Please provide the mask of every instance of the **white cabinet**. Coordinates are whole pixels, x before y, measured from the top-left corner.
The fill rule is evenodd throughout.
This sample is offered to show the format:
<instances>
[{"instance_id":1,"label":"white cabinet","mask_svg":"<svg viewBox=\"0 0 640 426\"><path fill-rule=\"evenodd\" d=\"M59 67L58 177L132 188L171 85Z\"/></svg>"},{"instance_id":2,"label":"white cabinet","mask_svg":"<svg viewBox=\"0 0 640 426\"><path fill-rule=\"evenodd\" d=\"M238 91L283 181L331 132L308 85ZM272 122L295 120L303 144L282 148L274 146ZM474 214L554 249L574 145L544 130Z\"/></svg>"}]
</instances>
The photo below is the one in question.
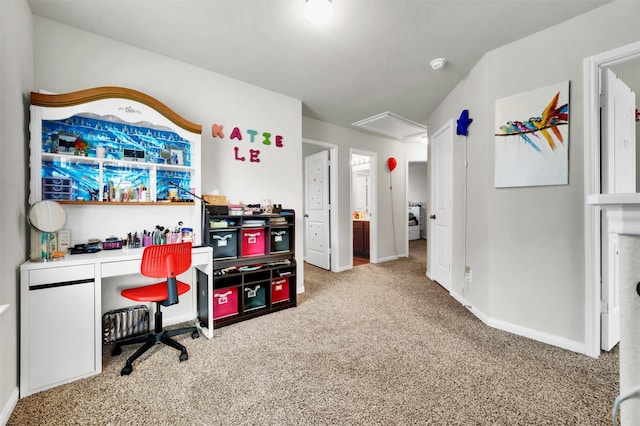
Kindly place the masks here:
<instances>
[{"instance_id":1,"label":"white cabinet","mask_svg":"<svg viewBox=\"0 0 640 426\"><path fill-rule=\"evenodd\" d=\"M100 359L96 354L96 293L95 289L94 264L34 269L22 268L21 303L21 344L20 391L21 397L67 382L99 372L102 366L97 365Z\"/></svg>"}]
</instances>

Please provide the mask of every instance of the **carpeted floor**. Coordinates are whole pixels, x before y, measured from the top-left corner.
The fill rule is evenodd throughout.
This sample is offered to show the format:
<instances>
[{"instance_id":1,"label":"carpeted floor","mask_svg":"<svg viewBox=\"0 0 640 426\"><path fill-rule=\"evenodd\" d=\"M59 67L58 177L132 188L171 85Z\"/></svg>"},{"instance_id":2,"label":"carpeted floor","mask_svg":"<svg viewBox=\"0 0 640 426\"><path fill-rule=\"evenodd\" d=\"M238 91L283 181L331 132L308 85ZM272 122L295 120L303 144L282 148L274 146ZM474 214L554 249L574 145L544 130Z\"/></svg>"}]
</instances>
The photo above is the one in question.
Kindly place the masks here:
<instances>
[{"instance_id":1,"label":"carpeted floor","mask_svg":"<svg viewBox=\"0 0 640 426\"><path fill-rule=\"evenodd\" d=\"M422 239L411 245L411 257L381 264L365 264L339 275L310 266L305 266L305 293L300 295L298 307L215 330L213 340L180 338L189 350L189 360L180 364L177 351L160 346L136 362L131 377L119 376L124 360L135 348L126 348L120 357L110 357L106 347L102 374L20 399L8 425L61 425L65 424L280 425L603 425L610 424L611 407L618 390L618 350L593 359L487 327L424 275L426 254Z\"/></svg>"}]
</instances>

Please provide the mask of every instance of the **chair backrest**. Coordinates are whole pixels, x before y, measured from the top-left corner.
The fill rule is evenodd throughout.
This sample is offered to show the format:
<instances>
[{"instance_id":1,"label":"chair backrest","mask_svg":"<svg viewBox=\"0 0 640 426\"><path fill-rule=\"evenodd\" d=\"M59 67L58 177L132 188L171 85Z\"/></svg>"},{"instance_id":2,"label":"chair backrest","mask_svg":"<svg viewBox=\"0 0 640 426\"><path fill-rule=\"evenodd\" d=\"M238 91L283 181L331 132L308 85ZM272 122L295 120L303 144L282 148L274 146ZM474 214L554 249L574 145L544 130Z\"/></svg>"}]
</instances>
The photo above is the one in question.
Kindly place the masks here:
<instances>
[{"instance_id":1,"label":"chair backrest","mask_svg":"<svg viewBox=\"0 0 640 426\"><path fill-rule=\"evenodd\" d=\"M141 263L141 274L148 277L157 278L166 278L168 287L168 296L167 301L162 305L167 306L178 303L177 283L176 277L189 269L191 265L192 247L192 242L187 242L183 243L147 246L144 250Z\"/></svg>"}]
</instances>

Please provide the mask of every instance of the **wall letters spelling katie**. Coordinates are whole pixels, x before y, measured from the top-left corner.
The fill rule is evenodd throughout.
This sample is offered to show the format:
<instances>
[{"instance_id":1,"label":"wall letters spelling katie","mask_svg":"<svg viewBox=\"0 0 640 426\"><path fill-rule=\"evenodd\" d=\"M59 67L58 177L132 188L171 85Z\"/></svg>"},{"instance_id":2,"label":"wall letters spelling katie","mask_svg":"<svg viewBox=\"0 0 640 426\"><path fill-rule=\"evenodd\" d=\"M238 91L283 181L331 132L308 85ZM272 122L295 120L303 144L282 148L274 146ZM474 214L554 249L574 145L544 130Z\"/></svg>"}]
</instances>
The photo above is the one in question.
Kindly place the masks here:
<instances>
[{"instance_id":1,"label":"wall letters spelling katie","mask_svg":"<svg viewBox=\"0 0 640 426\"><path fill-rule=\"evenodd\" d=\"M245 131L249 138L249 143L255 143L257 139L262 139L262 145L272 145L272 141L271 140L272 134L267 132L263 132L260 137L256 138L258 136L258 132L254 130L248 129ZM212 126L212 135L215 139L217 137L223 139L224 137L223 126L215 123ZM229 137L230 140L243 141L243 135L238 127L234 127ZM249 162L260 162L260 150L254 149L249 149ZM275 135L273 144L278 148L283 148L283 137L280 135ZM234 148L235 155L235 159L239 161L246 161L246 156L240 156L240 148L236 145Z\"/></svg>"}]
</instances>

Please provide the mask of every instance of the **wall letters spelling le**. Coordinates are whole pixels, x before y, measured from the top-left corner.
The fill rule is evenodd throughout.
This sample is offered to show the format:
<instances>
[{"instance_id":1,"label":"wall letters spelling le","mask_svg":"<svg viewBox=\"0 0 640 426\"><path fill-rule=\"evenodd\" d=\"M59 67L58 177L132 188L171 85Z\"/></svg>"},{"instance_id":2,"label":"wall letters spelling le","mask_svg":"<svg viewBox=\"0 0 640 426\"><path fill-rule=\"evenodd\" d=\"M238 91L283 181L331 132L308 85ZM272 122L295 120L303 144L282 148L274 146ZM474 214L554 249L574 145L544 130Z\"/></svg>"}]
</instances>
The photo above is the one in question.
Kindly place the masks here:
<instances>
[{"instance_id":1,"label":"wall letters spelling le","mask_svg":"<svg viewBox=\"0 0 640 426\"><path fill-rule=\"evenodd\" d=\"M268 132L262 132L260 137L257 130L247 129L245 133L248 138L248 143L255 143L260 140L262 145L272 145L278 148L283 148L283 137L280 135L275 135L273 142L271 141L272 134ZM214 123L212 126L212 136L215 138L219 138L224 139L223 125ZM260 150L250 148L248 151L248 157L250 162L260 163ZM239 142L243 141L243 134L238 127L234 127L229 137L230 140L235 140ZM244 155L240 155L240 147L236 145L234 148L235 159L239 161L246 161L247 157Z\"/></svg>"}]
</instances>

